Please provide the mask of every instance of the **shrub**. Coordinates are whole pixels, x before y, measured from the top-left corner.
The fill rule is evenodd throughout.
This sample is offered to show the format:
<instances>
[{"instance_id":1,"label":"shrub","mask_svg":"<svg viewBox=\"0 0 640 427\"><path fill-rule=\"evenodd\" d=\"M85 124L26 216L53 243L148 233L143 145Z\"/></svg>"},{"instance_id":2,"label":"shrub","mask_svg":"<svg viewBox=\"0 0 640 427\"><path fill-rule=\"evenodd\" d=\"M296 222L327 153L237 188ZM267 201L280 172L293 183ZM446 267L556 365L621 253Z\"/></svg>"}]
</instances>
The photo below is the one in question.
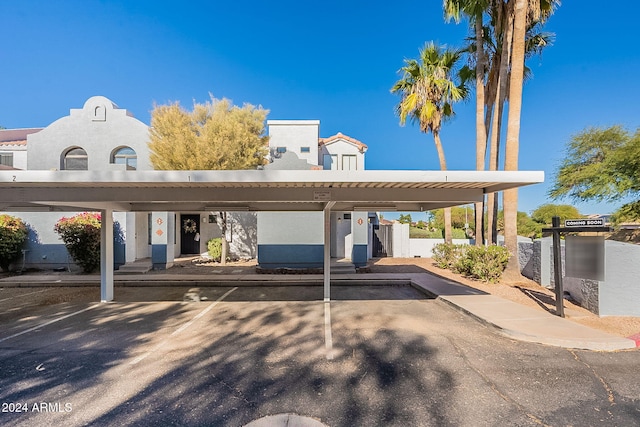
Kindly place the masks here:
<instances>
[{"instance_id":1,"label":"shrub","mask_svg":"<svg viewBox=\"0 0 640 427\"><path fill-rule=\"evenodd\" d=\"M215 262L220 262L222 255L222 238L211 238L207 243L208 253Z\"/></svg>"},{"instance_id":2,"label":"shrub","mask_svg":"<svg viewBox=\"0 0 640 427\"><path fill-rule=\"evenodd\" d=\"M455 265L463 250L466 245L449 244L445 243L441 243L434 245L432 251L432 258L436 263L437 266L444 269L451 269Z\"/></svg>"},{"instance_id":3,"label":"shrub","mask_svg":"<svg viewBox=\"0 0 640 427\"><path fill-rule=\"evenodd\" d=\"M472 267L471 276L484 281L494 283L499 281L503 272L507 265L509 258L509 253L506 247L494 245L492 245L485 247L474 247L478 253L473 256L475 260Z\"/></svg>"},{"instance_id":4,"label":"shrub","mask_svg":"<svg viewBox=\"0 0 640 427\"><path fill-rule=\"evenodd\" d=\"M27 227L20 218L15 217L4 214L0 216L0 269L8 272L10 264L18 258L21 253L21 250L27 238Z\"/></svg>"},{"instance_id":5,"label":"shrub","mask_svg":"<svg viewBox=\"0 0 640 427\"><path fill-rule=\"evenodd\" d=\"M59 234L72 258L82 269L84 273L90 273L96 271L100 266L100 252L101 218L100 214L95 212L86 212L68 218L66 217L61 218L54 226L54 231Z\"/></svg>"},{"instance_id":6,"label":"shrub","mask_svg":"<svg viewBox=\"0 0 640 427\"><path fill-rule=\"evenodd\" d=\"M460 274L487 282L498 282L507 264L509 257L509 252L505 247L493 245L487 247L481 246L481 247L466 245L456 245L443 243L435 246L433 250L433 258L437 266L448 269Z\"/></svg>"}]
</instances>

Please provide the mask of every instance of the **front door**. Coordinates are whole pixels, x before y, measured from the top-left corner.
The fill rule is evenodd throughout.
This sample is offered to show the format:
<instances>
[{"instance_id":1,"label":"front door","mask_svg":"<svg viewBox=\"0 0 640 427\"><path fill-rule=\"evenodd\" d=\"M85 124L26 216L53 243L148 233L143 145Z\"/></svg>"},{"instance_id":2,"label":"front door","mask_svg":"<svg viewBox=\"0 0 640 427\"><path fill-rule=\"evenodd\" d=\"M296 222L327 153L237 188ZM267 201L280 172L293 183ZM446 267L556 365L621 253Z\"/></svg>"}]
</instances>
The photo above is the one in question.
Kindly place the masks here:
<instances>
[{"instance_id":1,"label":"front door","mask_svg":"<svg viewBox=\"0 0 640 427\"><path fill-rule=\"evenodd\" d=\"M192 254L200 254L200 215L195 214L184 214L179 217L181 218L180 222L181 228L180 227L181 245L180 252L185 255Z\"/></svg>"}]
</instances>

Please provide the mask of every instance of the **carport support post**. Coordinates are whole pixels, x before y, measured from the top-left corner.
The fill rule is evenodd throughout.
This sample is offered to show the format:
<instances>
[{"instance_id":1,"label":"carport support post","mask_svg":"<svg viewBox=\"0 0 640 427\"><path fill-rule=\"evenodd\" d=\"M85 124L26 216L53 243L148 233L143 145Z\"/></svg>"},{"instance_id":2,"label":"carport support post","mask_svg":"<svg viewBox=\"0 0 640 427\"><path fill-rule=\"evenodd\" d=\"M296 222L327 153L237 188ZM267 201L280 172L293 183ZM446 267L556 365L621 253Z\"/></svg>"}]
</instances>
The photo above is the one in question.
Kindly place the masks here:
<instances>
[{"instance_id":1,"label":"carport support post","mask_svg":"<svg viewBox=\"0 0 640 427\"><path fill-rule=\"evenodd\" d=\"M114 283L113 279L114 263L113 209L106 209L101 211L101 229L100 252L100 266L101 288L101 302L107 302L114 300Z\"/></svg>"},{"instance_id":2,"label":"carport support post","mask_svg":"<svg viewBox=\"0 0 640 427\"><path fill-rule=\"evenodd\" d=\"M323 210L324 222L324 240L323 244L324 254L323 282L324 286L324 302L330 302L330 259L331 237L331 230L330 223L331 209L336 202L328 202Z\"/></svg>"}]
</instances>

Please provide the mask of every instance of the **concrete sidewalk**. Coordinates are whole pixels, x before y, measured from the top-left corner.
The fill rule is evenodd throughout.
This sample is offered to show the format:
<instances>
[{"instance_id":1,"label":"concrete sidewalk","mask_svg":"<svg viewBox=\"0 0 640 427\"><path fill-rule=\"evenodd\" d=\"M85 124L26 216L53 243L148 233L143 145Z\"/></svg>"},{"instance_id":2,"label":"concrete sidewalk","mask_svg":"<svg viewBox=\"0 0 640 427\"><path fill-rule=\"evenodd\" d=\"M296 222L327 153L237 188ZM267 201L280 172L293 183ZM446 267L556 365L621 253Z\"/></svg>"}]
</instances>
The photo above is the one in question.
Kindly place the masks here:
<instances>
[{"instance_id":1,"label":"concrete sidewalk","mask_svg":"<svg viewBox=\"0 0 640 427\"><path fill-rule=\"evenodd\" d=\"M463 285L428 273L367 273L332 275L331 283L337 285L370 285L402 282L407 283L496 329L503 334L514 339L560 347L601 351L612 351L636 348L636 342L587 327L549 313L543 310L537 310ZM116 287L115 296L117 301L117 286L190 286L195 287L218 286L243 286L296 285L322 285L323 275L281 274L219 274L211 275L175 274L161 273L134 275L117 275L114 279ZM0 287L36 287L49 285L66 286L99 285L100 275L50 274L29 274L0 279Z\"/></svg>"}]
</instances>

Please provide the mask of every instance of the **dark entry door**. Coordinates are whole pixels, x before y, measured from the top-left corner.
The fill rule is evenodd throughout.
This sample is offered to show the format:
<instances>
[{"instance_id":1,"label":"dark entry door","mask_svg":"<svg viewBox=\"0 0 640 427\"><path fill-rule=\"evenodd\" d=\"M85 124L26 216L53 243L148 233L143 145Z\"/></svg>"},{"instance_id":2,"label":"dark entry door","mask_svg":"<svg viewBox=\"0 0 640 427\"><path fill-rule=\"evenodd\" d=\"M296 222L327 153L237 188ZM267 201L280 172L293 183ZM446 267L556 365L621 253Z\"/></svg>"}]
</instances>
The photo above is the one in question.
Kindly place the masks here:
<instances>
[{"instance_id":1,"label":"dark entry door","mask_svg":"<svg viewBox=\"0 0 640 427\"><path fill-rule=\"evenodd\" d=\"M181 246L180 250L181 254L200 254L200 215L186 214L180 216L180 226Z\"/></svg>"}]
</instances>

